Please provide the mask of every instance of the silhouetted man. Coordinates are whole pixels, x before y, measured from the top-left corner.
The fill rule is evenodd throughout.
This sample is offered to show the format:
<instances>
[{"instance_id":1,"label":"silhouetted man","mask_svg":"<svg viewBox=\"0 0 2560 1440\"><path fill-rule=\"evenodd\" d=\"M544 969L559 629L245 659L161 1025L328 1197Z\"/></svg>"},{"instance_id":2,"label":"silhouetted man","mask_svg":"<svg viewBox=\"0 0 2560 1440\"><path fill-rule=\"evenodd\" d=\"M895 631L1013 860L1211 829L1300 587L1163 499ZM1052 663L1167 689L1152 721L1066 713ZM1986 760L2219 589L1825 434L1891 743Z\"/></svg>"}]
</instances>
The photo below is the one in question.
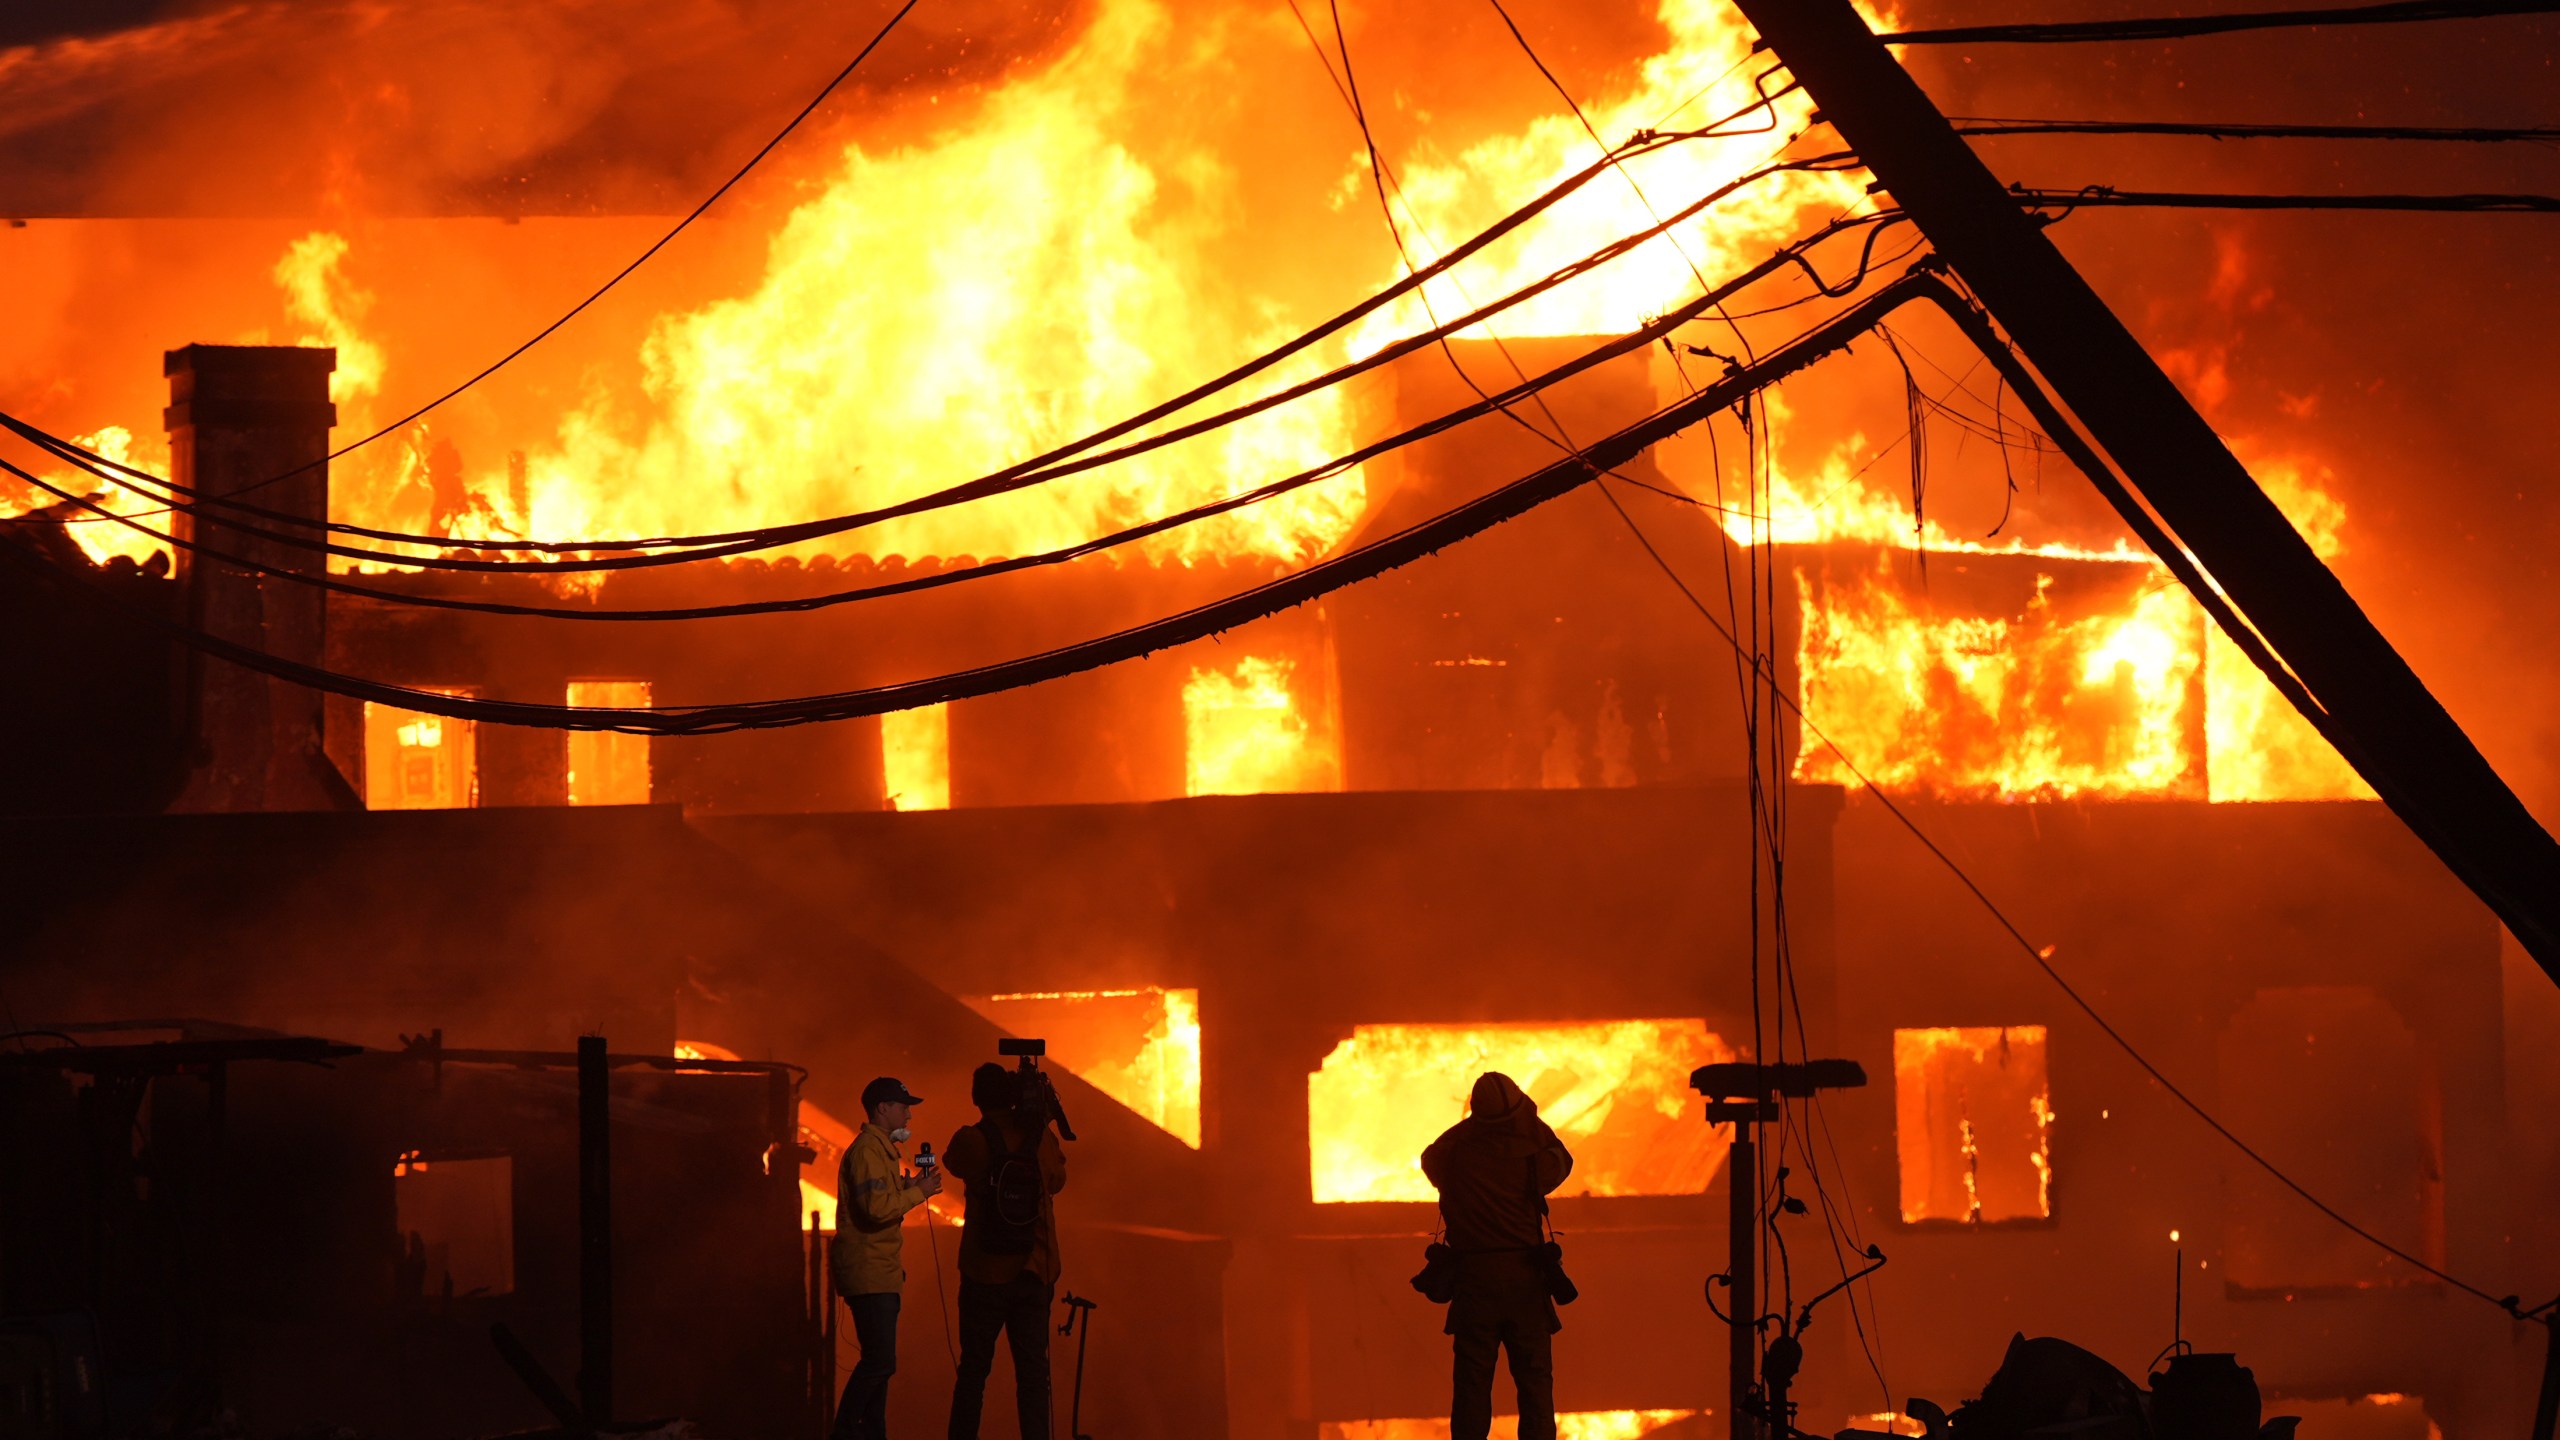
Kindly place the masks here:
<instances>
[{"instance_id":1,"label":"silhouetted man","mask_svg":"<svg viewBox=\"0 0 2560 1440\"><path fill-rule=\"evenodd\" d=\"M1560 1327L1544 1262L1546 1199L1570 1174L1573 1159L1531 1101L1507 1075L1488 1071L1473 1086L1469 1115L1441 1135L1422 1154L1420 1167L1438 1190L1447 1243L1455 1254L1455 1288L1444 1329L1454 1340L1451 1440L1486 1440L1492 1420L1492 1388L1497 1348L1506 1352L1517 1395L1520 1440L1556 1440L1551 1337Z\"/></svg>"},{"instance_id":2,"label":"silhouetted man","mask_svg":"<svg viewBox=\"0 0 2560 1440\"><path fill-rule=\"evenodd\" d=\"M908 1136L912 1107L922 1102L897 1079L881 1076L863 1089L866 1122L839 1162L838 1230L830 1255L836 1287L851 1313L860 1356L848 1379L835 1418L831 1440L885 1440L886 1392L896 1368L896 1339L903 1281L902 1228L905 1215L943 1188L940 1172L929 1169L919 1176L903 1173L900 1147Z\"/></svg>"},{"instance_id":3,"label":"silhouetted man","mask_svg":"<svg viewBox=\"0 0 2560 1440\"><path fill-rule=\"evenodd\" d=\"M1048 1340L1052 1300L1060 1266L1052 1198L1067 1180L1063 1148L1045 1120L1027 1124L1017 1103L1022 1096L1016 1073L990 1061L973 1073L972 1098L983 1118L955 1134L944 1155L945 1167L965 1185L966 1219L960 1248L959 1359L948 1433L951 1440L977 1440L986 1386L999 1334L1010 1341L1021 1440L1048 1440L1051 1398Z\"/></svg>"}]
</instances>

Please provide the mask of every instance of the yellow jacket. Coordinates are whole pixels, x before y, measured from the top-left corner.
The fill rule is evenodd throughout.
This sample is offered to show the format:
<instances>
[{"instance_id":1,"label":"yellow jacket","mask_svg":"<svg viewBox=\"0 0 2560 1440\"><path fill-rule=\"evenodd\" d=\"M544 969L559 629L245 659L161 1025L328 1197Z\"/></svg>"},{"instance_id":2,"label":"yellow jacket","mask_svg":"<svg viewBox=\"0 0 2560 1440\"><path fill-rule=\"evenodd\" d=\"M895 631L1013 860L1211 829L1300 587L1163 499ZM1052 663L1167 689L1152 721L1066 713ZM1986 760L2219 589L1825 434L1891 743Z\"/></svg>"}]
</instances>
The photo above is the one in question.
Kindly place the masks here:
<instances>
[{"instance_id":1,"label":"yellow jacket","mask_svg":"<svg viewBox=\"0 0 2560 1440\"><path fill-rule=\"evenodd\" d=\"M900 1153L886 1130L867 1121L845 1153L839 1167L838 1229L830 1254L836 1289L842 1295L897 1293L903 1285L901 1228L904 1215L927 1198L918 1181L902 1173Z\"/></svg>"}]
</instances>

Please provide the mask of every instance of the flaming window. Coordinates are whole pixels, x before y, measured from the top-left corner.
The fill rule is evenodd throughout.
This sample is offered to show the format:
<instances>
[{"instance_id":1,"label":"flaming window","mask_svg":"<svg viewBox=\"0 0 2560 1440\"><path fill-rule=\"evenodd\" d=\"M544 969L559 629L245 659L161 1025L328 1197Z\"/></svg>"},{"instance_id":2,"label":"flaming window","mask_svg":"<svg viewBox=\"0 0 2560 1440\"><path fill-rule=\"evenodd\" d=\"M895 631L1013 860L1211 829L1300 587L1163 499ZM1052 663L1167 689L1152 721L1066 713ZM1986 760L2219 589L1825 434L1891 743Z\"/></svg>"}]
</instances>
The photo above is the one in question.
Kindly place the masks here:
<instances>
[{"instance_id":1,"label":"flaming window","mask_svg":"<svg viewBox=\"0 0 2560 1440\"><path fill-rule=\"evenodd\" d=\"M466 808L477 804L475 726L472 722L367 702L364 707L365 799L369 809Z\"/></svg>"},{"instance_id":2,"label":"flaming window","mask_svg":"<svg viewBox=\"0 0 2560 1440\"><path fill-rule=\"evenodd\" d=\"M1970 1224L2049 1217L2051 1176L2049 1132L2053 1118L2047 1077L2047 1032L2043 1026L1910 1028L1895 1031L1894 1050L1901 1217L1907 1222L1954 1221Z\"/></svg>"},{"instance_id":3,"label":"flaming window","mask_svg":"<svg viewBox=\"0 0 2560 1440\"><path fill-rule=\"evenodd\" d=\"M1339 791L1342 787L1342 765L1335 725L1299 692L1306 688L1295 661L1281 657L1247 656L1228 669L1196 667L1182 690L1186 722L1186 794L1201 795Z\"/></svg>"},{"instance_id":4,"label":"flaming window","mask_svg":"<svg viewBox=\"0 0 2560 1440\"><path fill-rule=\"evenodd\" d=\"M883 766L883 791L886 808L903 811L948 809L950 805L950 758L948 706L939 704L886 713L880 717Z\"/></svg>"},{"instance_id":5,"label":"flaming window","mask_svg":"<svg viewBox=\"0 0 2560 1440\"><path fill-rule=\"evenodd\" d=\"M1556 1416L1559 1440L1633 1440L1705 1415L1708 1411L1667 1409L1578 1412L1563 1412ZM1445 1417L1329 1421L1319 1425L1318 1440L1450 1440L1450 1423ZM1494 1416L1491 1440L1516 1440L1518 1420L1515 1414Z\"/></svg>"},{"instance_id":6,"label":"flaming window","mask_svg":"<svg viewBox=\"0 0 2560 1440\"><path fill-rule=\"evenodd\" d=\"M500 1295L513 1290L513 1208L511 1159L505 1155L470 1158L429 1158L413 1151L400 1157L394 1169L395 1214L409 1270L424 1296Z\"/></svg>"},{"instance_id":7,"label":"flaming window","mask_svg":"<svg viewBox=\"0 0 2560 1440\"><path fill-rule=\"evenodd\" d=\"M615 732L573 731L568 737L568 794L571 805L631 805L648 803L651 797L649 737ZM652 689L648 681L583 680L568 683L567 701L572 707L635 708L649 706Z\"/></svg>"},{"instance_id":8,"label":"flaming window","mask_svg":"<svg viewBox=\"0 0 2560 1440\"><path fill-rule=\"evenodd\" d=\"M2203 798L2207 770L2201 740L2203 657L2200 613L2190 599L2147 566L2079 562L2058 586L2063 567L2040 556L2024 604L1997 602L1970 612L1904 590L1890 553L1862 571L1809 564L1797 573L1802 619L1798 658L1806 730L1795 769L1798 780L1854 785L1859 779L1814 732L1829 736L1878 785L1957 798L2054 799L2077 796ZM2003 578L1994 572L1939 588L1993 590ZM1987 571L1989 558L1974 558L1965 569Z\"/></svg>"},{"instance_id":9,"label":"flaming window","mask_svg":"<svg viewBox=\"0 0 2560 1440\"><path fill-rule=\"evenodd\" d=\"M1013 1034L1046 1038L1049 1059L1194 1149L1201 1144L1200 1072L1201 1044L1197 989L1146 988L1009 994L967 1000L972 1007Z\"/></svg>"},{"instance_id":10,"label":"flaming window","mask_svg":"<svg viewBox=\"0 0 2560 1440\"><path fill-rule=\"evenodd\" d=\"M1733 1060L1737 1054L1699 1020L1644 1019L1572 1024L1438 1025L1363 1025L1335 1048L1309 1080L1310 1177L1317 1202L1430 1201L1437 1196L1417 1164L1421 1151L1462 1113L1477 1075L1497 1069L1519 1081L1575 1156L1575 1168L1559 1195L1623 1196L1703 1193L1724 1159L1720 1133L1705 1124L1685 1081L1696 1065Z\"/></svg>"}]
</instances>

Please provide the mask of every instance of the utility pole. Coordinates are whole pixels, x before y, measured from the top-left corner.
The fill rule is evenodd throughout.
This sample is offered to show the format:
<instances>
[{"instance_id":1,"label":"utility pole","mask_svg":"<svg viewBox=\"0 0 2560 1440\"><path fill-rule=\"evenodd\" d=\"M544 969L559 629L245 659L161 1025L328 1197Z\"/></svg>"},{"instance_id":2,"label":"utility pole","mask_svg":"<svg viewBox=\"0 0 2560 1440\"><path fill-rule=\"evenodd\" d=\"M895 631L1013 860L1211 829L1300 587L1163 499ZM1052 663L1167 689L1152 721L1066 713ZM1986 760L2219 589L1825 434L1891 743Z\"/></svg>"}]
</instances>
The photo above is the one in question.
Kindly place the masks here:
<instances>
[{"instance_id":1,"label":"utility pole","mask_svg":"<svg viewBox=\"0 0 2560 1440\"><path fill-rule=\"evenodd\" d=\"M1867 1082L1862 1066L1846 1059L1791 1063L1720 1062L1695 1069L1689 1083L1706 1098L1706 1123L1732 1125L1727 1174L1730 1189L1727 1281L1729 1435L1735 1440L1784 1440L1795 1432L1789 1390L1803 1355L1782 1314L1776 1317L1781 1333L1780 1348L1773 1348L1765 1374L1759 1364L1760 1334L1765 1316L1755 1261L1762 1223L1762 1186L1755 1127L1778 1119L1788 1099L1809 1099L1821 1090L1863 1087Z\"/></svg>"},{"instance_id":2,"label":"utility pole","mask_svg":"<svg viewBox=\"0 0 2560 1440\"><path fill-rule=\"evenodd\" d=\"M588 1425L601 1431L613 1420L613 1259L611 1209L610 1110L610 1056L603 1036L580 1036L577 1048L577 1102L579 1157L580 1327L579 1404Z\"/></svg>"},{"instance_id":3,"label":"utility pole","mask_svg":"<svg viewBox=\"0 0 2560 1440\"><path fill-rule=\"evenodd\" d=\"M1977 157L1846 0L1736 0L1745 16L1927 241L1991 313L2089 435L2326 713L2311 717L2400 818L2506 925L2556 982L2560 982L2560 849L2165 374Z\"/></svg>"}]
</instances>

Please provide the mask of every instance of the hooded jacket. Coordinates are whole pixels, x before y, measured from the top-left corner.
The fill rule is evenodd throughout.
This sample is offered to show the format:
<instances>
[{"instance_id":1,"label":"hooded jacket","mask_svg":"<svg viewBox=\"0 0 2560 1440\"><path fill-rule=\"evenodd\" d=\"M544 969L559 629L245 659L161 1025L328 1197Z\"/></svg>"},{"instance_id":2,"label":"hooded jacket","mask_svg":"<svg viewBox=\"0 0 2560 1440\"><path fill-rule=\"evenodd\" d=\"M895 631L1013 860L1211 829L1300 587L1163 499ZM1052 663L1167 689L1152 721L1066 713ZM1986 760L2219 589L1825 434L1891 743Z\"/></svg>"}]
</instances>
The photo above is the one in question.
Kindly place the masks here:
<instances>
[{"instance_id":1,"label":"hooded jacket","mask_svg":"<svg viewBox=\"0 0 2560 1440\"><path fill-rule=\"evenodd\" d=\"M1553 1130L1539 1118L1535 1103L1507 1075L1489 1071L1474 1083L1469 1115L1434 1140L1421 1157L1421 1168L1437 1189L1448 1244L1461 1254L1526 1250L1544 1244L1545 1199L1570 1175L1573 1159Z\"/></svg>"}]
</instances>

